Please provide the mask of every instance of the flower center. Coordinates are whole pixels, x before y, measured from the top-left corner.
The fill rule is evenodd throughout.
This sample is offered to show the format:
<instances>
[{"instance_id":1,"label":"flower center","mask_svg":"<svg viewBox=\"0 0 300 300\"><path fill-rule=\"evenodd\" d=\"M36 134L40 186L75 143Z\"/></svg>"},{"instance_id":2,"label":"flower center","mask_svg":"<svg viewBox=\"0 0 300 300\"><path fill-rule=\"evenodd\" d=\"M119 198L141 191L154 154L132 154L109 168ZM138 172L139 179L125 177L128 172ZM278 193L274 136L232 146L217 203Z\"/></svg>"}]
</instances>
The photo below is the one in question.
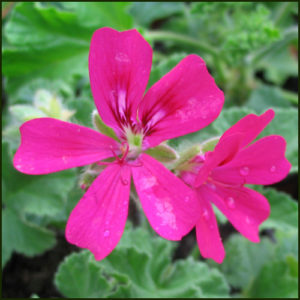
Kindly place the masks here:
<instances>
[{"instance_id":1,"label":"flower center","mask_svg":"<svg viewBox=\"0 0 300 300\"><path fill-rule=\"evenodd\" d=\"M142 152L143 134L139 132L138 133L134 133L131 129L132 128L125 128L125 132L126 138L129 148L128 154L127 157L129 160L133 160L137 158L141 153Z\"/></svg>"}]
</instances>

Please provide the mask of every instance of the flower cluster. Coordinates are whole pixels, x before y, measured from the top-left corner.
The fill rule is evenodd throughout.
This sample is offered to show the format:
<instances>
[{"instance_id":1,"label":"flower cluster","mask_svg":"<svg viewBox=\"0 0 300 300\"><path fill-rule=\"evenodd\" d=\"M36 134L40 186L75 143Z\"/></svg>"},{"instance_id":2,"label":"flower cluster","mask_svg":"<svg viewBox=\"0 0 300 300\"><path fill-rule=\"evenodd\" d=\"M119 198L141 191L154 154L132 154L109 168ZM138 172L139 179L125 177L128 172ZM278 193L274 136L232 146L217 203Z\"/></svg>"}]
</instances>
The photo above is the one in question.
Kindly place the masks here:
<instances>
[{"instance_id":1,"label":"flower cluster","mask_svg":"<svg viewBox=\"0 0 300 300\"><path fill-rule=\"evenodd\" d=\"M179 240L196 226L197 239L202 255L221 263L225 255L211 203L217 206L244 236L254 242L259 242L258 227L268 216L270 211L268 201L261 195L243 185L247 184L270 184L281 180L289 173L290 165L284 156L285 142L281 136L269 136L250 144L273 118L274 113L271 109L261 116L248 115L224 133L213 151L201 152L187 161L177 177L159 161L146 153L148 149L154 149L164 141L200 130L215 120L220 113L224 102L224 96L209 73L203 60L198 55L189 55L144 94L150 73L152 61L152 48L135 29L121 32L108 28L103 28L96 31L92 37L89 56L89 66L91 89L99 115L105 124L114 130L115 138L85 127L51 118L32 119L21 126L21 144L14 157L14 167L25 174L39 175L91 164L101 166L101 170L71 214L66 227L66 237L69 242L92 252L97 260L103 259L115 248L123 233L128 213L129 199L132 178L144 212L154 230L161 236L169 240Z\"/></svg>"}]
</instances>

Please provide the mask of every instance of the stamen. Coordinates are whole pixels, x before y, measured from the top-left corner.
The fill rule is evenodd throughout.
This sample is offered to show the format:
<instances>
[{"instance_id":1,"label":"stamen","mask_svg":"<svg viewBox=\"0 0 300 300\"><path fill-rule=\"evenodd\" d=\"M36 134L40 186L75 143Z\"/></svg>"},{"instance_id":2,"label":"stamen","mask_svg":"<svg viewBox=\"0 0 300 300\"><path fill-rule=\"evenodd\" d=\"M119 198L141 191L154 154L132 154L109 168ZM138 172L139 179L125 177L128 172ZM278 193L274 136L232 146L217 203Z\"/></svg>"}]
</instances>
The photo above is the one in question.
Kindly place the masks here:
<instances>
[{"instance_id":1,"label":"stamen","mask_svg":"<svg viewBox=\"0 0 300 300\"><path fill-rule=\"evenodd\" d=\"M112 145L111 147L110 145L111 152L112 150L113 155L116 159L117 162L121 162L120 158L118 156L113 149Z\"/></svg>"},{"instance_id":2,"label":"stamen","mask_svg":"<svg viewBox=\"0 0 300 300\"><path fill-rule=\"evenodd\" d=\"M122 149L121 147L122 151L124 149L123 147L125 144L125 148L126 147L124 152L120 160L119 158L120 163L121 162L123 162L127 155L129 151L129 146L127 142L122 142Z\"/></svg>"}]
</instances>

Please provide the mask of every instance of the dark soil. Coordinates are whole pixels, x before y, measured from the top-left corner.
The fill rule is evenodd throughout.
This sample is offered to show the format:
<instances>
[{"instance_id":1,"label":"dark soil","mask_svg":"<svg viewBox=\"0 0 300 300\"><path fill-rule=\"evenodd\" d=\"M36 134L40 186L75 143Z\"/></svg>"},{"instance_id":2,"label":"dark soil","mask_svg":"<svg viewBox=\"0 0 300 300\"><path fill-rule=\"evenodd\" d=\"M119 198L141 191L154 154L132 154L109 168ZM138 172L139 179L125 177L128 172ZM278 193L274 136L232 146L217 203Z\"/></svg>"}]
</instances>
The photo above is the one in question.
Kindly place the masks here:
<instances>
[{"instance_id":1,"label":"dark soil","mask_svg":"<svg viewBox=\"0 0 300 300\"><path fill-rule=\"evenodd\" d=\"M57 233L57 241L56 246L42 255L31 258L26 257L20 254L14 253L4 269L2 275L2 298L29 298L32 294L36 294L42 298L61 298L62 296L55 287L54 282L54 276L58 266L65 256L75 251L79 251L79 249L71 244L67 243L62 232Z\"/></svg>"}]
</instances>

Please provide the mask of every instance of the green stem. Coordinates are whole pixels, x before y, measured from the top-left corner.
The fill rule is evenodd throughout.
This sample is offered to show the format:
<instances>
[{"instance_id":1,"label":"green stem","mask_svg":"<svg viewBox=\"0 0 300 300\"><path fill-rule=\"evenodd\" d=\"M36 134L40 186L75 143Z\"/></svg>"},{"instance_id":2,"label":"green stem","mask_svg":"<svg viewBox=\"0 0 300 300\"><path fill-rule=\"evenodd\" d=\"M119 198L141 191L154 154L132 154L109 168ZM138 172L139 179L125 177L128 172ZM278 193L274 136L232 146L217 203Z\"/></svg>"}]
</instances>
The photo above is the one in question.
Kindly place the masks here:
<instances>
[{"instance_id":1,"label":"green stem","mask_svg":"<svg viewBox=\"0 0 300 300\"><path fill-rule=\"evenodd\" d=\"M201 149L200 145L195 145L190 148L181 153L180 152L180 157L176 160L171 168L172 169L174 170L181 166L182 164L187 163L187 162L198 154L200 153Z\"/></svg>"},{"instance_id":2,"label":"green stem","mask_svg":"<svg viewBox=\"0 0 300 300\"><path fill-rule=\"evenodd\" d=\"M294 104L298 105L298 96L297 94L292 92L286 91L283 90L282 93L285 99Z\"/></svg>"},{"instance_id":3,"label":"green stem","mask_svg":"<svg viewBox=\"0 0 300 300\"><path fill-rule=\"evenodd\" d=\"M219 58L218 54L213 57L214 61L214 65L217 71L217 73L219 77L220 83L223 83L221 84L225 85L227 80L227 75L225 71L224 66Z\"/></svg>"},{"instance_id":4,"label":"green stem","mask_svg":"<svg viewBox=\"0 0 300 300\"><path fill-rule=\"evenodd\" d=\"M191 258L192 256L194 260L198 260L200 256L200 252L197 243L192 250L190 254Z\"/></svg>"},{"instance_id":5,"label":"green stem","mask_svg":"<svg viewBox=\"0 0 300 300\"><path fill-rule=\"evenodd\" d=\"M298 30L297 26L294 26L289 28L284 32L282 40L277 42L278 43L273 43L262 49L255 54L251 57L248 58L248 63L252 65L256 64L264 57L271 52L274 51L274 48L283 46L290 43L292 41L298 37Z\"/></svg>"},{"instance_id":6,"label":"green stem","mask_svg":"<svg viewBox=\"0 0 300 300\"><path fill-rule=\"evenodd\" d=\"M277 26L279 25L282 20L287 14L288 13L291 6L292 4L293 6L293 2L285 2L281 4L276 13L274 17L274 25Z\"/></svg>"},{"instance_id":7,"label":"green stem","mask_svg":"<svg viewBox=\"0 0 300 300\"><path fill-rule=\"evenodd\" d=\"M210 46L203 43L198 40L184 35L171 32L163 31L149 31L145 33L145 37L151 40L167 40L186 44L192 46L194 46L205 52L215 56L217 55L217 51L213 48Z\"/></svg>"},{"instance_id":8,"label":"green stem","mask_svg":"<svg viewBox=\"0 0 300 300\"><path fill-rule=\"evenodd\" d=\"M217 71L219 76L220 82L225 83L227 77L225 72L224 67L219 57L217 50L212 47L209 45L203 43L198 40L191 37L171 32L163 31L149 31L144 35L151 40L167 40L186 44L187 45L193 46L197 47L200 51L203 51L212 56L214 61L214 65Z\"/></svg>"}]
</instances>

